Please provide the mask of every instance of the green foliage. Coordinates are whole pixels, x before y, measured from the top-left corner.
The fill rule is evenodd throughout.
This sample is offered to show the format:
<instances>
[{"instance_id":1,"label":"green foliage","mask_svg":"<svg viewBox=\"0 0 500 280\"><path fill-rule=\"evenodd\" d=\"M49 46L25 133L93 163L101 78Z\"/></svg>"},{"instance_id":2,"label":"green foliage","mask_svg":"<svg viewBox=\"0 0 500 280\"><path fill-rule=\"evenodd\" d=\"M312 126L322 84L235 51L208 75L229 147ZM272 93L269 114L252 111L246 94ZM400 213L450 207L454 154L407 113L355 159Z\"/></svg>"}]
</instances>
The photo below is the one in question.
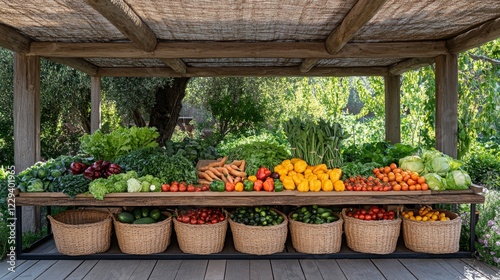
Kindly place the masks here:
<instances>
[{"instance_id":1,"label":"green foliage","mask_svg":"<svg viewBox=\"0 0 500 280\"><path fill-rule=\"evenodd\" d=\"M236 160L245 159L246 161L245 172L249 175L255 175L259 167L264 166L272 169L283 160L287 158L290 158L291 154L288 144L284 144L282 138L284 136L276 136L270 133L263 133L263 134L225 140L218 145L217 149L220 154L228 156L230 160Z\"/></svg>"},{"instance_id":2,"label":"green foliage","mask_svg":"<svg viewBox=\"0 0 500 280\"><path fill-rule=\"evenodd\" d=\"M135 126L130 128L120 128L115 130L110 133L106 134L99 130L98 130L91 135L85 135L81 137L81 149L83 152L93 156L96 160L100 159L112 161L118 157L126 154L135 149L145 147L154 147L158 146L156 139L159 135L155 128L140 128Z\"/></svg>"},{"instance_id":3,"label":"green foliage","mask_svg":"<svg viewBox=\"0 0 500 280\"><path fill-rule=\"evenodd\" d=\"M344 160L347 162L352 162L367 163L374 162L378 164L378 167L383 166L387 166L393 163L397 163L402 158L410 155L417 151L417 148L407 145L398 143L394 144L384 141L379 142L374 142L366 143L362 145L351 145L345 149L343 151Z\"/></svg>"},{"instance_id":4,"label":"green foliage","mask_svg":"<svg viewBox=\"0 0 500 280\"><path fill-rule=\"evenodd\" d=\"M184 181L190 184L196 183L198 177L193 162L179 154L168 156L163 148L156 147L142 148L136 149L126 155L117 158L116 161L122 168L128 171L132 170L137 172L139 176L151 175L159 178L164 183L169 183L173 181Z\"/></svg>"},{"instance_id":5,"label":"green foliage","mask_svg":"<svg viewBox=\"0 0 500 280\"><path fill-rule=\"evenodd\" d=\"M465 169L469 174L473 183L486 187L490 189L500 191L500 145L493 142L487 142L485 143L477 143L464 159L465 163Z\"/></svg>"},{"instance_id":6,"label":"green foliage","mask_svg":"<svg viewBox=\"0 0 500 280\"><path fill-rule=\"evenodd\" d=\"M497 267L500 267L500 220L498 217L500 214L500 192L493 190L486 192L485 204L479 206L479 219L476 226L476 233L477 237L476 248L476 253L481 261L488 263Z\"/></svg>"},{"instance_id":7,"label":"green foliage","mask_svg":"<svg viewBox=\"0 0 500 280\"><path fill-rule=\"evenodd\" d=\"M165 143L165 148L167 156L172 156L176 154L181 155L190 160L195 164L200 160L205 160L218 159L219 155L216 150L216 147L212 146L209 141L197 140L192 139L188 138L184 138L181 142L175 142L168 139Z\"/></svg>"}]
</instances>

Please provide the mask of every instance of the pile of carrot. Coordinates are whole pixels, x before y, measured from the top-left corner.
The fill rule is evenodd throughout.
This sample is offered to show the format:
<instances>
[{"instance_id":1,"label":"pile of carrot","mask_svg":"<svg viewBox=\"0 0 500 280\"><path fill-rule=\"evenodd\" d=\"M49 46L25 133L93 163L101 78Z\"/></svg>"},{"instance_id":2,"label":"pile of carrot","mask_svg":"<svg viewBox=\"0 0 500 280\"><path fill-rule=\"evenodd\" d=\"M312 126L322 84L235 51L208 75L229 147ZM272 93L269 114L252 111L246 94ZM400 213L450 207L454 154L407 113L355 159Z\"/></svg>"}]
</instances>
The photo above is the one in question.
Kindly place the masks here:
<instances>
[{"instance_id":1,"label":"pile of carrot","mask_svg":"<svg viewBox=\"0 0 500 280\"><path fill-rule=\"evenodd\" d=\"M246 179L247 175L244 171L245 169L245 160L235 160L231 163L227 163L227 156L214 162L202 167L198 168L198 183L203 185L208 184L215 180L221 180L225 182L229 182L234 184L238 182L242 181Z\"/></svg>"}]
</instances>

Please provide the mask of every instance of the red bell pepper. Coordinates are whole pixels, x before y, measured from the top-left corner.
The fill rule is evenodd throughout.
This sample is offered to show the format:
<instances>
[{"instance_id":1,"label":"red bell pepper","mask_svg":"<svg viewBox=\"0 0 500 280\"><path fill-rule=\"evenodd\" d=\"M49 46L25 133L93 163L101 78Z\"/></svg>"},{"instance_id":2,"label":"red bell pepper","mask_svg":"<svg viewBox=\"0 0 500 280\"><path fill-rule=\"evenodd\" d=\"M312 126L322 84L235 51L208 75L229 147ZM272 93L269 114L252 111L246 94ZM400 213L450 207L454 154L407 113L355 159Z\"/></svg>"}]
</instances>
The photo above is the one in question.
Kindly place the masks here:
<instances>
[{"instance_id":1,"label":"red bell pepper","mask_svg":"<svg viewBox=\"0 0 500 280\"><path fill-rule=\"evenodd\" d=\"M270 177L269 177L264 181L263 185L263 189L268 192L270 192L274 191L274 179Z\"/></svg>"},{"instance_id":2,"label":"red bell pepper","mask_svg":"<svg viewBox=\"0 0 500 280\"><path fill-rule=\"evenodd\" d=\"M258 170L256 175L257 179L262 181L266 180L266 178L270 176L272 172L267 168L265 167L260 167Z\"/></svg>"},{"instance_id":3,"label":"red bell pepper","mask_svg":"<svg viewBox=\"0 0 500 280\"><path fill-rule=\"evenodd\" d=\"M254 183L253 187L254 191L261 191L261 190L263 186L263 181L259 180L256 180Z\"/></svg>"}]
</instances>

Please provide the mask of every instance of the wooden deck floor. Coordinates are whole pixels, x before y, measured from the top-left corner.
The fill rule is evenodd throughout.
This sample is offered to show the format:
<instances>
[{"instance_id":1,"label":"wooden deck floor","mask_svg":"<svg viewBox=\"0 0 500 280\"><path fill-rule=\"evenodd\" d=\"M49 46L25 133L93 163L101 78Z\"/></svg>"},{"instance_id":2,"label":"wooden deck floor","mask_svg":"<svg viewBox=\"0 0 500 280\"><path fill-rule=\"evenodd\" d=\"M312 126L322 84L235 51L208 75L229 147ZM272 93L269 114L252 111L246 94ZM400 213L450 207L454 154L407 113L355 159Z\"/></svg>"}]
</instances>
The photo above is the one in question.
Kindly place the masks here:
<instances>
[{"instance_id":1,"label":"wooden deck floor","mask_svg":"<svg viewBox=\"0 0 500 280\"><path fill-rule=\"evenodd\" d=\"M500 279L500 271L473 259L336 259L272 260L260 260L84 260L18 260L15 273L7 271L7 262L0 263L0 279L45 279L49 280L66 279L136 279L140 280L151 279L184 279L188 280L207 279L235 279L239 280L252 279L282 279L286 280L301 279L402 279L406 280L413 279L437 280L456 279Z\"/></svg>"}]
</instances>

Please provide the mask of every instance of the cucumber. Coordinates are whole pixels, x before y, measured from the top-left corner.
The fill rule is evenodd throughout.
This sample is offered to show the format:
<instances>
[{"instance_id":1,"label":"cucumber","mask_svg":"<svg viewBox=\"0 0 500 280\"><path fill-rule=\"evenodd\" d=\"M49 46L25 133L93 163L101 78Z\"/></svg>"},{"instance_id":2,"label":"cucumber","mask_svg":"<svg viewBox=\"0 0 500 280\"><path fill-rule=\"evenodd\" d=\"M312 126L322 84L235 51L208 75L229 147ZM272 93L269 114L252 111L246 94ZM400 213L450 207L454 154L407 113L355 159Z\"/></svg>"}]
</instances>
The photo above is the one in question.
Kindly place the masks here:
<instances>
[{"instance_id":1,"label":"cucumber","mask_svg":"<svg viewBox=\"0 0 500 280\"><path fill-rule=\"evenodd\" d=\"M134 221L133 224L149 224L156 223L156 222L153 218L149 217L143 217L145 218L141 218Z\"/></svg>"},{"instance_id":2,"label":"cucumber","mask_svg":"<svg viewBox=\"0 0 500 280\"><path fill-rule=\"evenodd\" d=\"M149 217L153 218L154 220L158 221L161 215L161 213L159 209L155 209L151 211L149 215Z\"/></svg>"},{"instance_id":3,"label":"cucumber","mask_svg":"<svg viewBox=\"0 0 500 280\"><path fill-rule=\"evenodd\" d=\"M128 212L122 212L117 216L117 220L123 223L132 223L134 220L134 215L132 213Z\"/></svg>"},{"instance_id":4,"label":"cucumber","mask_svg":"<svg viewBox=\"0 0 500 280\"><path fill-rule=\"evenodd\" d=\"M134 217L136 220L142 218L142 213L141 208L138 208L138 207L134 209L133 212Z\"/></svg>"},{"instance_id":5,"label":"cucumber","mask_svg":"<svg viewBox=\"0 0 500 280\"><path fill-rule=\"evenodd\" d=\"M151 210L147 207L142 207L142 217L149 217L150 211Z\"/></svg>"}]
</instances>

